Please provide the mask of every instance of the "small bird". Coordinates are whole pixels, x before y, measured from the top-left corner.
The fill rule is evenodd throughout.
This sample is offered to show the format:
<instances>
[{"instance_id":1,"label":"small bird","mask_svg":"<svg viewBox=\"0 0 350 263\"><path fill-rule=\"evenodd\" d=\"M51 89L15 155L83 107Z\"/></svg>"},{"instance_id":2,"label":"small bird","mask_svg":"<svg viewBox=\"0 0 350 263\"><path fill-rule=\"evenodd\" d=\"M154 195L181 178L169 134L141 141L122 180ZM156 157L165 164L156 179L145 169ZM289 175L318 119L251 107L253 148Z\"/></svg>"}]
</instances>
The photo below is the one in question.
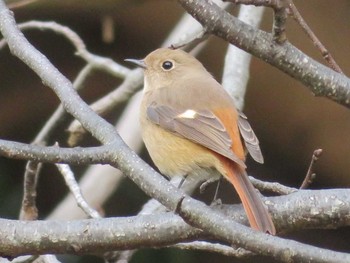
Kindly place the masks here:
<instances>
[{"instance_id":1,"label":"small bird","mask_svg":"<svg viewBox=\"0 0 350 263\"><path fill-rule=\"evenodd\" d=\"M163 175L169 177L178 176L198 178L204 173L218 179L221 175L229 181L235 188L241 200L252 228L272 235L276 233L275 227L267 210L247 175L245 162L245 147L255 161L263 164L263 157L256 137L244 114L236 109L233 101L229 95L196 58L183 51L164 48L160 48L152 52L143 60L129 59L125 60L144 68L144 91L140 109L140 120L143 140L153 161ZM241 136L246 146L242 145Z\"/></svg>"}]
</instances>

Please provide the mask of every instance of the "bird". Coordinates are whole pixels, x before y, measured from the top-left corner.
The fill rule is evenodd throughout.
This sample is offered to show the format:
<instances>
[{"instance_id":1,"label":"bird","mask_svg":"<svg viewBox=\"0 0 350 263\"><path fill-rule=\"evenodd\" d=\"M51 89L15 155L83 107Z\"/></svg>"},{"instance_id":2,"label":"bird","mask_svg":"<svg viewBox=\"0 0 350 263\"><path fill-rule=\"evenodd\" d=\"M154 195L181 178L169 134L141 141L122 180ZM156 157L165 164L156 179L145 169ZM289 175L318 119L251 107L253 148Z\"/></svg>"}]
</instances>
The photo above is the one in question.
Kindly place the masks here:
<instances>
[{"instance_id":1,"label":"bird","mask_svg":"<svg viewBox=\"0 0 350 263\"><path fill-rule=\"evenodd\" d=\"M151 158L161 173L169 178L176 176L199 178L201 174L206 174L216 180L222 176L232 184L241 200L250 225L253 229L274 235L276 234L276 229L269 213L258 193L247 176L245 160L247 151L258 163L264 163L258 140L245 115L235 107L233 99L196 58L181 49L159 48L149 54L143 59L125 59L128 61L144 69L144 84L143 95L140 108L140 122L142 137Z\"/></svg>"}]
</instances>

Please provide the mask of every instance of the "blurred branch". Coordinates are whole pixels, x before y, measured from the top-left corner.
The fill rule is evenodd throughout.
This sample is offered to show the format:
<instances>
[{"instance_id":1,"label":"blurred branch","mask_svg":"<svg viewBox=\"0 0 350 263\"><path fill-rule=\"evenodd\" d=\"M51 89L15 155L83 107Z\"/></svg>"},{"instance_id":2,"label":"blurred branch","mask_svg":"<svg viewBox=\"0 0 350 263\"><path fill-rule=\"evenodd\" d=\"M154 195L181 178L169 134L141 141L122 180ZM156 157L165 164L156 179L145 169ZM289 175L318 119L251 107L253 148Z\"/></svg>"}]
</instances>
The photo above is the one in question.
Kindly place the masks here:
<instances>
[{"instance_id":1,"label":"blurred branch","mask_svg":"<svg viewBox=\"0 0 350 263\"><path fill-rule=\"evenodd\" d=\"M271 34L254 28L236 18L220 8L209 0L178 0L179 3L206 28L208 32L218 36L229 42L261 59L298 80L306 86L317 96L324 96L346 107L350 107L350 79L344 75L336 72L311 58L302 52L287 41L281 45L276 43Z\"/></svg>"},{"instance_id":2,"label":"blurred branch","mask_svg":"<svg viewBox=\"0 0 350 263\"><path fill-rule=\"evenodd\" d=\"M111 58L103 57L90 53L87 49L84 42L79 36L79 35L69 28L61 25L55 22L28 21L17 26L22 30L50 30L65 37L68 41L69 40L76 50L76 54L83 59L95 69L102 70L116 77L120 77L124 78L129 73L129 69L115 62ZM0 42L0 49L5 43Z\"/></svg>"},{"instance_id":3,"label":"blurred branch","mask_svg":"<svg viewBox=\"0 0 350 263\"><path fill-rule=\"evenodd\" d=\"M230 94L234 101L235 105L238 109L242 111L244 106L245 95L249 78L251 56L252 55L230 44L229 43L225 58L225 63L222 80L222 85L225 89ZM264 11L264 7L245 6L241 6L238 16L238 19L253 26L253 27L258 28L260 24Z\"/></svg>"},{"instance_id":4,"label":"blurred branch","mask_svg":"<svg viewBox=\"0 0 350 263\"><path fill-rule=\"evenodd\" d=\"M8 4L8 8L10 9L14 9L22 7L30 4L37 1L38 0L21 0Z\"/></svg>"},{"instance_id":5,"label":"blurred branch","mask_svg":"<svg viewBox=\"0 0 350 263\"><path fill-rule=\"evenodd\" d=\"M73 254L100 253L116 249L133 249L143 247L161 247L184 242L194 241L200 239L213 240L214 236L188 225L177 215L167 212L148 215L141 215L134 217L66 221L62 220L36 221L20 221L0 219L0 240L5 242L0 242L0 255L15 256L27 254L59 253L57 254L69 253ZM350 216L348 212L350 208L350 189L333 189L331 190L302 190L287 196L274 197L265 199L271 213L278 228L279 232L288 232L296 229L331 228L350 226ZM210 208L219 214L226 215L225 223L235 220L241 223L248 224L243 209L241 205L224 205ZM349 260L350 256L343 253L333 252L318 248L313 248L307 245L301 245L313 252L317 251L321 254L327 252L332 254L335 258L327 262L343 262L341 258ZM290 249L295 249L297 242L285 240L260 233L263 238L269 243L273 240L290 245ZM233 256L234 250L222 249L217 250L216 246L210 247L210 245L206 250L224 254L229 253ZM297 262L305 262L295 254L288 259L293 259ZM315 258L314 262L326 262ZM169 235L169 229L173 229L172 235ZM302 248L298 248L293 252L297 253ZM299 207L302 202L304 207ZM291 261L281 260L285 262Z\"/></svg>"}]
</instances>

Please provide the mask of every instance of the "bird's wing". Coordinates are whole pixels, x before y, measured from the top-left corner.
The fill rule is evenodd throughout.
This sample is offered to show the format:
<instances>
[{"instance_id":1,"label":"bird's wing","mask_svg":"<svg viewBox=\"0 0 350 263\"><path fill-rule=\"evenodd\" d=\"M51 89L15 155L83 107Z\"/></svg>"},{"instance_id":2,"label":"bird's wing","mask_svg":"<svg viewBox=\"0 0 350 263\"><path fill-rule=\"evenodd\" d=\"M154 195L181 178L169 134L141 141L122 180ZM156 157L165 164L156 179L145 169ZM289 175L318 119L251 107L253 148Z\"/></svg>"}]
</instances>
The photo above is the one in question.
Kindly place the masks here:
<instances>
[{"instance_id":1,"label":"bird's wing","mask_svg":"<svg viewBox=\"0 0 350 263\"><path fill-rule=\"evenodd\" d=\"M178 110L166 105L159 105L153 103L147 107L147 116L149 120L163 128L177 135L190 140L203 146L230 159L238 164L243 168L247 168L243 161L232 151L232 141L228 132L218 117L213 112L206 110L195 111L191 109L183 110Z\"/></svg>"},{"instance_id":2,"label":"bird's wing","mask_svg":"<svg viewBox=\"0 0 350 263\"><path fill-rule=\"evenodd\" d=\"M254 160L260 163L264 163L263 154L262 156L261 150L259 146L259 141L251 127L244 113L240 112L238 112L239 116L238 121L238 126L242 137L243 137L247 150Z\"/></svg>"}]
</instances>

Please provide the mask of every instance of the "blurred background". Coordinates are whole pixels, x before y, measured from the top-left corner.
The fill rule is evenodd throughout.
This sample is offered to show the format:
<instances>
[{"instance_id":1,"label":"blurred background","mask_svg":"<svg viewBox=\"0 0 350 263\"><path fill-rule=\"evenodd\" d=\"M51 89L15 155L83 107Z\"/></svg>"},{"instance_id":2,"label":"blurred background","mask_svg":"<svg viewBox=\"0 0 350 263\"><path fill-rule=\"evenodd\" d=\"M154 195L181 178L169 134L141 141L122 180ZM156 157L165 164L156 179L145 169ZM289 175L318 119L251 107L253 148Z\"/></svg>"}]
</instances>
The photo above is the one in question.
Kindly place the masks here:
<instances>
[{"instance_id":1,"label":"blurred background","mask_svg":"<svg viewBox=\"0 0 350 263\"><path fill-rule=\"evenodd\" d=\"M350 187L349 169L350 143L350 113L348 109L329 100L313 96L310 91L297 81L258 59L253 58L245 106L244 110L260 141L266 164L260 165L248 159L248 170L251 175L265 180L276 181L289 186L299 187L306 174L313 151L320 148L325 152L316 165L317 178L310 187L316 189ZM151 51L159 47L185 12L176 1L152 0L104 0L98 1L68 0L39 0L31 4L13 10L18 23L31 20L52 21L68 26L82 38L90 52L111 58L117 62L125 65L123 58L142 58ZM42 85L39 78L5 48L0 53L0 138L30 143L60 102L50 89ZM346 75L349 75L350 59L350 2L346 0L331 1L323 0L294 0L295 4L314 32L331 53ZM65 38L48 31L31 30L24 32L31 43L47 56L64 75L73 80L86 63L74 54L75 50ZM0 157L0 218L18 218L23 189L24 161L11 160ZM144 249L137 253L132 262L211 262L216 259L222 262L271 262L271 259L237 260L219 255L202 252L179 251L174 249ZM52 165L45 165L39 181L38 205L40 218L45 218L67 193L63 180ZM125 179L103 208L107 216L135 215L147 198L130 180ZM350 232L348 228L331 231L302 231L288 235L288 237L323 247L350 252ZM222 65L227 43L215 37L211 37L208 44L198 57L212 74L221 82ZM90 77L81 95L87 103L91 103L116 87L122 81L98 71ZM287 36L294 45L310 56L324 63L318 51L295 22L289 18L287 26ZM107 21L112 22L114 29L114 38L109 41L103 38L103 24ZM231 186L223 185L220 196L225 203L234 202ZM87 257L64 257L63 262L102 262L101 258ZM266 10L262 26L263 30L270 31L272 24L272 10ZM54 139L64 145L68 134L61 129ZM86 167L74 167L78 178ZM111 122L115 121L120 111L107 117ZM215 187L209 187L207 195L211 197ZM84 145L96 144L94 140L85 140ZM149 162L148 154L143 151L143 158Z\"/></svg>"}]
</instances>

